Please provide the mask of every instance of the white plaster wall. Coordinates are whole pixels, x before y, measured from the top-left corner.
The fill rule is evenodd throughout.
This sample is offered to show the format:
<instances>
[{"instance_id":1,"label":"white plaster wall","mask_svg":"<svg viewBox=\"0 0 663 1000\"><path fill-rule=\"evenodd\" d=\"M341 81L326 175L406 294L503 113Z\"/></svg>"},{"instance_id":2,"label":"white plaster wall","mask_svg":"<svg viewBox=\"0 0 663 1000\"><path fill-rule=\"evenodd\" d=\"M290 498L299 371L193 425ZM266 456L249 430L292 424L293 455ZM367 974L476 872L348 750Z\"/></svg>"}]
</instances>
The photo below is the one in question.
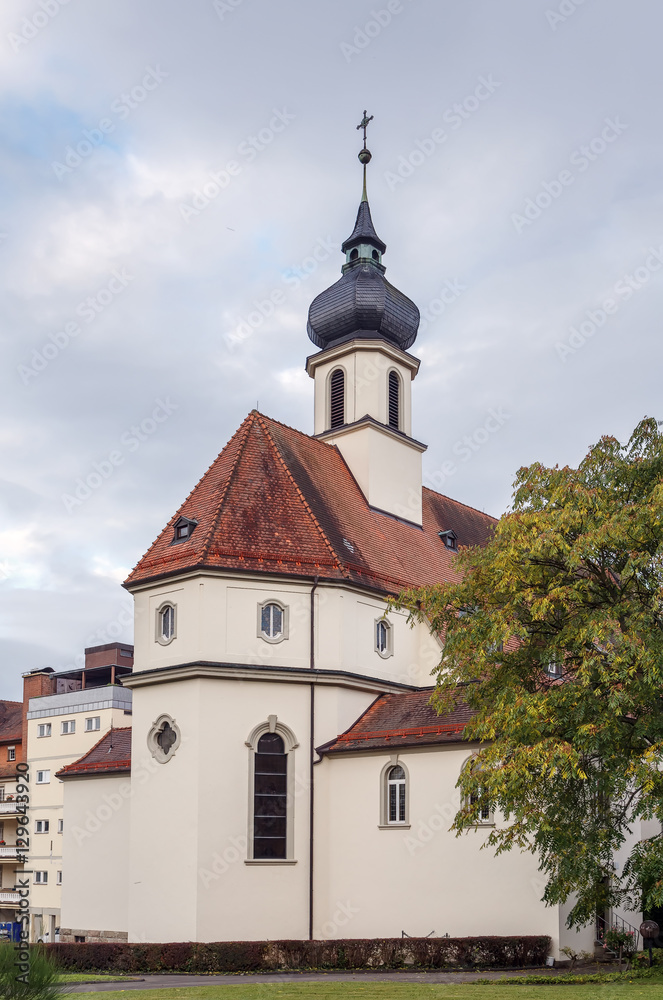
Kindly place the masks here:
<instances>
[{"instance_id":1,"label":"white plaster wall","mask_svg":"<svg viewBox=\"0 0 663 1000\"><path fill-rule=\"evenodd\" d=\"M210 575L190 578L169 586L160 586L136 592L135 671L142 671L202 660L256 666L284 666L306 668L310 665L310 583L285 583L279 580L268 586L264 580L242 580ZM315 594L315 649L316 667L327 670L341 670L413 686L425 686L433 683L429 672L440 660L440 647L424 624L409 628L406 614L393 612L388 617L394 631L393 656L383 659L375 650L375 620L385 612L386 602L346 587L321 584ZM257 635L257 611L259 603L274 598L289 608L289 637L278 643L269 643ZM177 605L177 634L165 647L155 640L156 610L167 599Z\"/></svg>"},{"instance_id":2,"label":"white plaster wall","mask_svg":"<svg viewBox=\"0 0 663 1000\"><path fill-rule=\"evenodd\" d=\"M325 760L316 767L316 884L315 927L319 937L398 937L403 930L410 935L486 935L549 934L556 952L559 940L559 918L557 908L547 908L540 902L541 890L536 860L532 855L510 852L497 858L490 849L480 850L488 835L484 828L458 838L447 831L458 803L455 782L470 751L466 748L400 753L410 775L410 829L380 829L380 774L390 755L366 755Z\"/></svg>"},{"instance_id":3,"label":"white plaster wall","mask_svg":"<svg viewBox=\"0 0 663 1000\"><path fill-rule=\"evenodd\" d=\"M63 838L62 868L63 872L61 926L74 929L127 932L128 918L130 781L128 774L70 779L63 782L66 823Z\"/></svg>"},{"instance_id":4,"label":"white plaster wall","mask_svg":"<svg viewBox=\"0 0 663 1000\"><path fill-rule=\"evenodd\" d=\"M419 525L422 523L422 452L420 448L374 425L361 425L348 430L331 433L324 439L339 448L368 503L372 506Z\"/></svg>"}]
</instances>

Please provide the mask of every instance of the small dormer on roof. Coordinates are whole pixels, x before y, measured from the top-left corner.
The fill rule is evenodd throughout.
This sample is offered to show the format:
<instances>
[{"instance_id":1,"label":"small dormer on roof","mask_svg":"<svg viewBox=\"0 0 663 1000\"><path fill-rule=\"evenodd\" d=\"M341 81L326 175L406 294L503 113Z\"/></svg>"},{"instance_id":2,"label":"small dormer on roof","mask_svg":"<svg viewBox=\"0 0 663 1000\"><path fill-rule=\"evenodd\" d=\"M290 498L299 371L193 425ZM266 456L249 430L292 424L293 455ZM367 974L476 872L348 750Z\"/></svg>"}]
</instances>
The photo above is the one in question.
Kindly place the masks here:
<instances>
[{"instance_id":1,"label":"small dormer on roof","mask_svg":"<svg viewBox=\"0 0 663 1000\"><path fill-rule=\"evenodd\" d=\"M189 539L198 524L197 520L183 516L180 516L173 526L173 538L170 544L173 545L182 543Z\"/></svg>"},{"instance_id":2,"label":"small dormer on roof","mask_svg":"<svg viewBox=\"0 0 663 1000\"><path fill-rule=\"evenodd\" d=\"M439 536L447 548L456 552L458 548L458 537L456 533L453 529L449 529L447 530L438 532Z\"/></svg>"}]
</instances>

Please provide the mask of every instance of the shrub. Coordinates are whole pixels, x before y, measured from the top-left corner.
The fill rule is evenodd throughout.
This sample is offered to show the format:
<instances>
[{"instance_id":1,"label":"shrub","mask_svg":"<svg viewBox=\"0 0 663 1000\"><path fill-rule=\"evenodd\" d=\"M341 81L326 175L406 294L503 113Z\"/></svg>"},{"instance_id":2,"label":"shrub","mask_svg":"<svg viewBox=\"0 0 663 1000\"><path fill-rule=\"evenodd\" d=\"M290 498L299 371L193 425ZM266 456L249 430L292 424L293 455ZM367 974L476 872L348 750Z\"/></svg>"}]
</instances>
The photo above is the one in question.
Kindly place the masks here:
<instances>
[{"instance_id":1,"label":"shrub","mask_svg":"<svg viewBox=\"0 0 663 1000\"><path fill-rule=\"evenodd\" d=\"M471 938L352 939L321 941L295 940L290 941L144 944L101 943L51 944L46 946L62 968L69 971L131 973L162 972L215 973L310 969L441 968L492 967L505 968L544 965L551 941L547 936L487 937Z\"/></svg>"},{"instance_id":2,"label":"shrub","mask_svg":"<svg viewBox=\"0 0 663 1000\"><path fill-rule=\"evenodd\" d=\"M26 982L22 981L25 977L20 967L16 964L18 956L15 946L9 942L1 942L0 947L0 996L5 1000L56 1000L63 995L62 978L52 957L46 954L41 947L30 947L29 968Z\"/></svg>"}]
</instances>

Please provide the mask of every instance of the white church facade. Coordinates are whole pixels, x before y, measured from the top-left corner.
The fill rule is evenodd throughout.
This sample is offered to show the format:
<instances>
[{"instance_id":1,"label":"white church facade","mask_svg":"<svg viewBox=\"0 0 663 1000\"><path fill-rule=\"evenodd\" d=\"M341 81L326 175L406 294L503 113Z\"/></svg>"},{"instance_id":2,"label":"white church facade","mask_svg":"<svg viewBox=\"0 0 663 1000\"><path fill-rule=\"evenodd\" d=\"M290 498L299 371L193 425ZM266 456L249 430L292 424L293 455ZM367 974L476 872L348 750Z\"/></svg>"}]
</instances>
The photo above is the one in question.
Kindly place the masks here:
<instances>
[{"instance_id":1,"label":"white church facade","mask_svg":"<svg viewBox=\"0 0 663 1000\"><path fill-rule=\"evenodd\" d=\"M458 804L457 777L477 748L463 739L468 714L462 703L452 715L440 718L430 706L431 672L443 655L439 639L398 611L385 615L388 599L407 587L454 579L458 547L485 542L495 521L486 515L421 486L423 444L412 436L411 394L420 361L410 353L420 320L416 306L384 278L384 245L373 227L365 187L354 230L344 245L343 277L310 305L308 333L317 350L306 362L315 384L315 429L310 437L253 410L138 564L125 584L135 599L135 671L122 679L133 698L131 725L110 731L89 753L57 774L65 787L61 940L200 941L368 937L548 934L555 955L565 943L592 950L595 930L566 931L564 910L541 903L543 885L535 856L514 851L498 857L481 847L500 814L487 811L476 829L460 837L448 831Z\"/></svg>"}]
</instances>

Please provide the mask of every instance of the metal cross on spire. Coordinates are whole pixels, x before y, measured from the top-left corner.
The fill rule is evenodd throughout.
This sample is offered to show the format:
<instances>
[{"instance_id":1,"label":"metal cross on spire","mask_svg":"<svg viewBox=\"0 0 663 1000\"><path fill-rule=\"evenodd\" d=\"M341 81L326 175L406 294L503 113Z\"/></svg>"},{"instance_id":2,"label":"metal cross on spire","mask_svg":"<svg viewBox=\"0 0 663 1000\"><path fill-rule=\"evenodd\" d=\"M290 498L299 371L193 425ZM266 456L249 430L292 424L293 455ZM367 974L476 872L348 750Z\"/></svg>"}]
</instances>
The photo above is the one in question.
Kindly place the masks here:
<instances>
[{"instance_id":1,"label":"metal cross on spire","mask_svg":"<svg viewBox=\"0 0 663 1000\"><path fill-rule=\"evenodd\" d=\"M374 116L367 116L367 112L365 109L363 113L363 118L359 125L356 126L357 130L363 129L363 135L364 149L366 149L367 129L369 123L373 120Z\"/></svg>"}]
</instances>

